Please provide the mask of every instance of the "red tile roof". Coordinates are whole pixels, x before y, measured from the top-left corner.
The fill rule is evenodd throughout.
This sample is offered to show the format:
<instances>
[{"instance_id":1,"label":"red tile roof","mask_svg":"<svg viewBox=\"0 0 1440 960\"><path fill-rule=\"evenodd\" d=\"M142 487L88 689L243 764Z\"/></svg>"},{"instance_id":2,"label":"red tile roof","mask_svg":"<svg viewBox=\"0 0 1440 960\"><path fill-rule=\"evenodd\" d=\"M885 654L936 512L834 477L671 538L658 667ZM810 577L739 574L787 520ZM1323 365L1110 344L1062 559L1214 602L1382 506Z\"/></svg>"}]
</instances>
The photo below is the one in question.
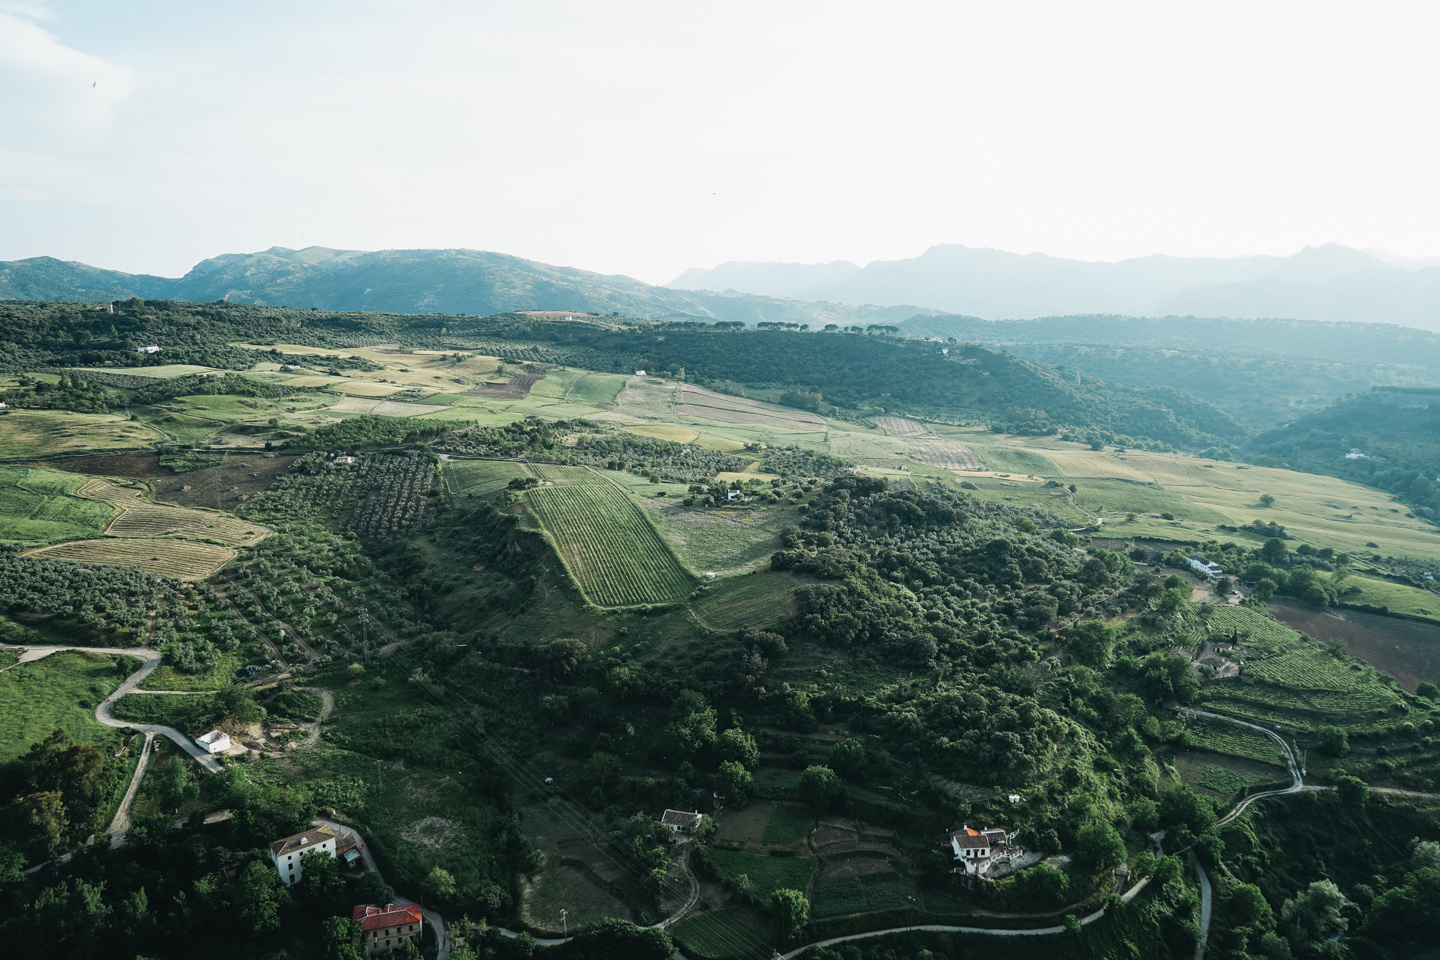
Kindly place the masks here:
<instances>
[{"instance_id":1,"label":"red tile roof","mask_svg":"<svg viewBox=\"0 0 1440 960\"><path fill-rule=\"evenodd\" d=\"M423 911L419 905L410 905L398 906L390 903L383 908L373 905L361 905L353 907L352 920L361 924L362 932L414 923L423 923Z\"/></svg>"}]
</instances>

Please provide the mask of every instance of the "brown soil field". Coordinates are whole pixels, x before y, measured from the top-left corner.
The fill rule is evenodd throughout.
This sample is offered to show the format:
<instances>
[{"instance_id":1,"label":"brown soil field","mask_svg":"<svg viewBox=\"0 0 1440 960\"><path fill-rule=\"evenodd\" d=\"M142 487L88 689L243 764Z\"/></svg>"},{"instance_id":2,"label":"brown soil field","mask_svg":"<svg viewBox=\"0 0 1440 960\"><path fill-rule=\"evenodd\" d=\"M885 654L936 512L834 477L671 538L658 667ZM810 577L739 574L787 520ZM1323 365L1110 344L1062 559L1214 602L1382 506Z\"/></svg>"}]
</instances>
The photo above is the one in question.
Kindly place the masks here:
<instances>
[{"instance_id":1,"label":"brown soil field","mask_svg":"<svg viewBox=\"0 0 1440 960\"><path fill-rule=\"evenodd\" d=\"M736 811L727 811L724 817L719 819L716 839L738 843L743 842L760 842L763 838L766 827L774 811L770 805L754 804L744 809Z\"/></svg>"},{"instance_id":2,"label":"brown soil field","mask_svg":"<svg viewBox=\"0 0 1440 960\"><path fill-rule=\"evenodd\" d=\"M485 383L466 392L464 396L492 399L522 399L527 395L534 383L543 378L545 373L528 373L520 376L508 383Z\"/></svg>"},{"instance_id":3,"label":"brown soil field","mask_svg":"<svg viewBox=\"0 0 1440 960\"><path fill-rule=\"evenodd\" d=\"M832 857L864 852L880 856L891 856L897 853L896 849L891 845L882 841L864 840L851 839L822 845L817 840L816 845L818 852L827 857Z\"/></svg>"},{"instance_id":4,"label":"brown soil field","mask_svg":"<svg viewBox=\"0 0 1440 960\"><path fill-rule=\"evenodd\" d=\"M158 499L186 507L216 507L215 487L218 479L221 492L221 509L233 506L243 496L246 500L267 487L287 471L296 457L279 455L268 457L249 455L230 458L224 465L177 474L160 467L158 454L151 453L97 455L44 463L47 467L90 476L131 478L148 482Z\"/></svg>"},{"instance_id":5,"label":"brown soil field","mask_svg":"<svg viewBox=\"0 0 1440 960\"><path fill-rule=\"evenodd\" d=\"M977 471L985 469L985 464L971 448L962 443L931 437L924 437L907 442L911 457L921 462L952 470Z\"/></svg>"},{"instance_id":6,"label":"brown soil field","mask_svg":"<svg viewBox=\"0 0 1440 960\"><path fill-rule=\"evenodd\" d=\"M1338 640L1345 644L1347 652L1395 678L1405 690L1413 692L1420 681L1440 682L1440 626L1349 610L1323 610L1292 600L1272 600L1267 607L1275 617L1289 626L1323 641Z\"/></svg>"}]
</instances>

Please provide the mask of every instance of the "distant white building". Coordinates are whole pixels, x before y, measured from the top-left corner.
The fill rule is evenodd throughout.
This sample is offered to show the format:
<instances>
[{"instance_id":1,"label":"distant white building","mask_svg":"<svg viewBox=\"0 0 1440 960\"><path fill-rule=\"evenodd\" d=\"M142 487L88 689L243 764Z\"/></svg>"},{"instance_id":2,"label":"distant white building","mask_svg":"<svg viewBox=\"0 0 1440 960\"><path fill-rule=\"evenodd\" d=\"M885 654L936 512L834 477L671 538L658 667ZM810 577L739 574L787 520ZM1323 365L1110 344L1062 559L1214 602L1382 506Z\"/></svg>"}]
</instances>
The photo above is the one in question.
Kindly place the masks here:
<instances>
[{"instance_id":1,"label":"distant white building","mask_svg":"<svg viewBox=\"0 0 1440 960\"><path fill-rule=\"evenodd\" d=\"M271 843L269 847L272 860L283 882L288 886L300 880L303 872L300 860L303 854L318 850L333 858L336 856L337 836L330 828L323 826Z\"/></svg>"},{"instance_id":2,"label":"distant white building","mask_svg":"<svg viewBox=\"0 0 1440 960\"><path fill-rule=\"evenodd\" d=\"M213 730L200 737L195 741L198 746L210 754L224 753L230 749L231 743L229 735L218 730Z\"/></svg>"},{"instance_id":3,"label":"distant white building","mask_svg":"<svg viewBox=\"0 0 1440 960\"><path fill-rule=\"evenodd\" d=\"M161 351L161 347L157 345L140 346L136 348L136 352L140 354L154 354Z\"/></svg>"},{"instance_id":4,"label":"distant white building","mask_svg":"<svg viewBox=\"0 0 1440 960\"><path fill-rule=\"evenodd\" d=\"M639 377L643 377L647 375L646 371L643 369L639 369L635 371L635 376Z\"/></svg>"},{"instance_id":5,"label":"distant white building","mask_svg":"<svg viewBox=\"0 0 1440 960\"><path fill-rule=\"evenodd\" d=\"M1193 555L1187 558L1187 565L1196 572L1214 580L1223 575L1223 570L1218 564L1214 563L1199 555Z\"/></svg>"},{"instance_id":6,"label":"distant white building","mask_svg":"<svg viewBox=\"0 0 1440 960\"><path fill-rule=\"evenodd\" d=\"M697 811L687 811L671 809L666 809L662 815L660 823L675 833L688 833L702 815Z\"/></svg>"}]
</instances>

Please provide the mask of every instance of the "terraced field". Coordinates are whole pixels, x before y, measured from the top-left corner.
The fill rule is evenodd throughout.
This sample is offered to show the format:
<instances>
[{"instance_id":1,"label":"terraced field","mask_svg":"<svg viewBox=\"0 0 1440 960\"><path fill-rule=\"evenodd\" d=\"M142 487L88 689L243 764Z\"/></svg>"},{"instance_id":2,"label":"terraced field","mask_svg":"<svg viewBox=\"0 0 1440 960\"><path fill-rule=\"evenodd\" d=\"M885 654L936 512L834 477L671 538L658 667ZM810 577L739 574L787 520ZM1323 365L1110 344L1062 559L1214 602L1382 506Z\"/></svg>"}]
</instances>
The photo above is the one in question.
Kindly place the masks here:
<instances>
[{"instance_id":1,"label":"terraced field","mask_svg":"<svg viewBox=\"0 0 1440 960\"><path fill-rule=\"evenodd\" d=\"M918 437L930 433L929 429L924 424L917 421L896 417L883 416L871 418L870 422L892 436L901 437Z\"/></svg>"},{"instance_id":2,"label":"terraced field","mask_svg":"<svg viewBox=\"0 0 1440 960\"><path fill-rule=\"evenodd\" d=\"M141 491L94 477L75 491L77 496L114 505L121 510L105 529L106 534L117 537L182 537L200 540L215 540L238 546L250 546L258 543L273 532L269 528L224 514L158 504L143 500Z\"/></svg>"},{"instance_id":3,"label":"terraced field","mask_svg":"<svg viewBox=\"0 0 1440 960\"><path fill-rule=\"evenodd\" d=\"M679 416L701 418L726 422L759 424L786 429L806 431L824 429L826 421L817 415L786 407L722 394L685 384L681 389L674 411Z\"/></svg>"},{"instance_id":4,"label":"terraced field","mask_svg":"<svg viewBox=\"0 0 1440 960\"><path fill-rule=\"evenodd\" d=\"M237 551L227 547L187 540L163 539L132 539L109 538L94 540L80 540L27 551L24 555L34 555L86 564L101 564L136 567L157 575L189 581L202 580L212 576L237 556Z\"/></svg>"},{"instance_id":5,"label":"terraced field","mask_svg":"<svg viewBox=\"0 0 1440 960\"><path fill-rule=\"evenodd\" d=\"M442 468L442 478L449 492L486 496L505 488L510 480L529 477L530 473L523 464L510 461L472 460L453 460L445 463Z\"/></svg>"},{"instance_id":6,"label":"terraced field","mask_svg":"<svg viewBox=\"0 0 1440 960\"><path fill-rule=\"evenodd\" d=\"M589 468L548 465L534 465L535 474L552 485L529 491L525 500L550 537L563 563L585 596L599 607L618 607L672 602L686 597L695 583L637 505L616 486Z\"/></svg>"},{"instance_id":7,"label":"terraced field","mask_svg":"<svg viewBox=\"0 0 1440 960\"><path fill-rule=\"evenodd\" d=\"M987 469L984 461L967 445L933 436L924 436L908 441L907 445L911 456L921 462L951 470L974 471Z\"/></svg>"}]
</instances>

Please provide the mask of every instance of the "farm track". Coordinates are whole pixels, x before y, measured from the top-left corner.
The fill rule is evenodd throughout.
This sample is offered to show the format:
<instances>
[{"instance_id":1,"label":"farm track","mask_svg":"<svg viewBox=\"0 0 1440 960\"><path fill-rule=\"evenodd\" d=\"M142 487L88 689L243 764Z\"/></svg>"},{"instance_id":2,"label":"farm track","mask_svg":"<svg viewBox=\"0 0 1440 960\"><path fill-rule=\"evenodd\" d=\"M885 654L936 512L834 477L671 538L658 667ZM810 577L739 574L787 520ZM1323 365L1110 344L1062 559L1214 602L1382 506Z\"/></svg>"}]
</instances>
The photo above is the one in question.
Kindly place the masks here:
<instances>
[{"instance_id":1,"label":"farm track","mask_svg":"<svg viewBox=\"0 0 1440 960\"><path fill-rule=\"evenodd\" d=\"M307 658L306 669L311 668L319 658L318 654L299 634L288 622L282 620L269 611L261 601L250 591L246 588L237 584L233 588L250 597L261 611L273 621L281 626L286 632L287 637L291 640L305 652Z\"/></svg>"},{"instance_id":2,"label":"farm track","mask_svg":"<svg viewBox=\"0 0 1440 960\"><path fill-rule=\"evenodd\" d=\"M227 602L230 608L242 622L255 631L285 671L290 671L292 668L279 649L261 629L250 621L229 596L229 589L233 589L248 593L237 585L231 584L217 585L216 594Z\"/></svg>"}]
</instances>

